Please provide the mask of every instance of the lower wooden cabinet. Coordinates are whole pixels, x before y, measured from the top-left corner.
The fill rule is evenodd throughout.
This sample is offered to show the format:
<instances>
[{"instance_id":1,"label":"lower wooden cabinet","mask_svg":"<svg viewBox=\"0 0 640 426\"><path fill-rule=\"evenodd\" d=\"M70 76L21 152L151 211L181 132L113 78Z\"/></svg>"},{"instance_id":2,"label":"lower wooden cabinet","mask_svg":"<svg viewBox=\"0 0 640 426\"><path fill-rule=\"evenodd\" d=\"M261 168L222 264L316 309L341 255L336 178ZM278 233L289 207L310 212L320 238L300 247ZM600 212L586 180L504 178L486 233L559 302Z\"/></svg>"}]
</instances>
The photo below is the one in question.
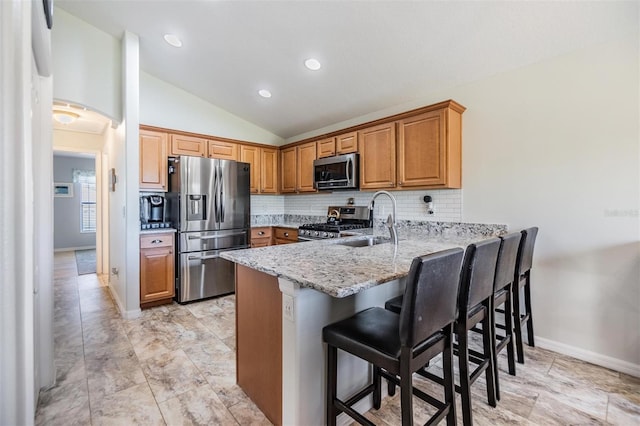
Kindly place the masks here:
<instances>
[{"instance_id":1,"label":"lower wooden cabinet","mask_svg":"<svg viewBox=\"0 0 640 426\"><path fill-rule=\"evenodd\" d=\"M140 236L140 306L142 309L167 303L171 303L175 293L175 264L174 233L156 233L152 234L144 234Z\"/></svg>"},{"instance_id":2,"label":"lower wooden cabinet","mask_svg":"<svg viewBox=\"0 0 640 426\"><path fill-rule=\"evenodd\" d=\"M275 245L283 244L296 243L298 242L298 230L290 228L282 227L273 227L274 240Z\"/></svg>"},{"instance_id":3,"label":"lower wooden cabinet","mask_svg":"<svg viewBox=\"0 0 640 426\"><path fill-rule=\"evenodd\" d=\"M254 248L260 247L264 247L272 245L272 227L261 227L257 228L251 228L251 247Z\"/></svg>"}]
</instances>

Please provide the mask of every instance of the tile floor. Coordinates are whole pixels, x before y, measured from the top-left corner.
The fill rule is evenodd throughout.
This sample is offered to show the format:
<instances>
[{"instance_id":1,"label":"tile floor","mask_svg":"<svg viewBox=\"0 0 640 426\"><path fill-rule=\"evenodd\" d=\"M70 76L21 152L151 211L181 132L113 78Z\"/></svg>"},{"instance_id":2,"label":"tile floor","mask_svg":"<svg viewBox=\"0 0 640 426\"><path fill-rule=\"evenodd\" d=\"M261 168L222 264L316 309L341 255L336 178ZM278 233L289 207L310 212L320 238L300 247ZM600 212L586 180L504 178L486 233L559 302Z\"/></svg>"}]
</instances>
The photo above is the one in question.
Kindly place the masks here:
<instances>
[{"instance_id":1,"label":"tile floor","mask_svg":"<svg viewBox=\"0 0 640 426\"><path fill-rule=\"evenodd\" d=\"M95 275L77 275L73 251L55 254L55 307L54 311L56 386L41 393L36 418L37 425L191 425L261 425L270 423L235 383L234 297L230 296L183 306L175 304L145 310L140 318L125 321L121 318L105 284ZM502 398L496 409L487 406L482 379L473 386L474 422L479 425L525 424L540 425L597 424L640 425L640 379L537 348L526 347L526 365L517 364L517 377L507 375L504 354L500 358ZM400 425L399 393L394 397L385 399L380 410L371 410L366 416L379 425ZM415 402L414 418L423 423L432 411L426 404ZM416 378L420 387L440 392L431 384ZM462 420L458 396L459 425Z\"/></svg>"}]
</instances>

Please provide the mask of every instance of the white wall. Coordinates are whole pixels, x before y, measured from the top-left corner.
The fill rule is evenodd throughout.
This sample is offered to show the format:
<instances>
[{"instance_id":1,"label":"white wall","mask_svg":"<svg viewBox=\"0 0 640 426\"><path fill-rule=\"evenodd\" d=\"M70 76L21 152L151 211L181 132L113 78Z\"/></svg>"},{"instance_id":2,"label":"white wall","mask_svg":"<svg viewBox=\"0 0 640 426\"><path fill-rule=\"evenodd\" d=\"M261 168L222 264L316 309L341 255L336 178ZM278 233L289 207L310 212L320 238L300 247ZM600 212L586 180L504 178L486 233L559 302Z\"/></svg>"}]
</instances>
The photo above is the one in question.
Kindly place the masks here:
<instances>
[{"instance_id":1,"label":"white wall","mask_svg":"<svg viewBox=\"0 0 640 426\"><path fill-rule=\"evenodd\" d=\"M0 302L0 424L33 425L37 393L40 386L51 384L52 374L52 329L46 326L52 315L52 295L50 282L52 273L52 225L46 215L51 213L51 121L42 119L51 106L51 78L38 76L31 48L31 2L0 2L0 85L2 92L0 99L0 143L2 155L2 177L0 181L0 268L2 272L2 295ZM48 33L45 29L41 47L49 44ZM43 55L41 63L47 63L49 58L45 48ZM41 245L35 243L42 232Z\"/></svg>"},{"instance_id":2,"label":"white wall","mask_svg":"<svg viewBox=\"0 0 640 426\"><path fill-rule=\"evenodd\" d=\"M104 144L104 136L94 134L54 129L53 132L53 149L55 150L77 152L89 152L97 154L102 151Z\"/></svg>"},{"instance_id":3,"label":"white wall","mask_svg":"<svg viewBox=\"0 0 640 426\"><path fill-rule=\"evenodd\" d=\"M539 343L559 349L558 344L612 358L604 362L621 363L620 368L634 369L640 375L640 232L638 211L640 204L638 32L626 40L601 45L452 90L446 93L469 108L464 115L464 156L465 220L505 222L514 230L535 225L540 227L535 257L533 296L536 335L546 340Z\"/></svg>"},{"instance_id":4,"label":"white wall","mask_svg":"<svg viewBox=\"0 0 640 426\"><path fill-rule=\"evenodd\" d=\"M120 53L121 49L119 41L110 35L101 31L59 8L54 8L55 24L52 31L54 87L53 95L55 99L68 101L72 103L87 106L118 122L122 120L122 70Z\"/></svg>"},{"instance_id":5,"label":"white wall","mask_svg":"<svg viewBox=\"0 0 640 426\"><path fill-rule=\"evenodd\" d=\"M284 139L199 98L194 95L169 84L144 72L140 72L140 123L155 126L247 141L275 145L283 145Z\"/></svg>"}]
</instances>

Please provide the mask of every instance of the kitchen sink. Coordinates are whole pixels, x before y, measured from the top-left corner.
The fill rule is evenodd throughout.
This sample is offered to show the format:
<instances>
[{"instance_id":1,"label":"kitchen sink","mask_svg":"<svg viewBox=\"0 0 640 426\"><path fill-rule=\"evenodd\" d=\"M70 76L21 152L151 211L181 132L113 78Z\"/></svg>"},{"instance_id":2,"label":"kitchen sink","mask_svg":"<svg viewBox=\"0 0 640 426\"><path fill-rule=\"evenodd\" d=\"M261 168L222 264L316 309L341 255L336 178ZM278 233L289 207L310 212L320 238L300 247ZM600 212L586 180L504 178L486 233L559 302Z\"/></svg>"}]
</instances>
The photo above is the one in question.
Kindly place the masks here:
<instances>
[{"instance_id":1,"label":"kitchen sink","mask_svg":"<svg viewBox=\"0 0 640 426\"><path fill-rule=\"evenodd\" d=\"M380 244L390 243L391 239L380 237L367 237L369 238L348 241L340 242L336 244L354 247L361 247L372 246Z\"/></svg>"}]
</instances>

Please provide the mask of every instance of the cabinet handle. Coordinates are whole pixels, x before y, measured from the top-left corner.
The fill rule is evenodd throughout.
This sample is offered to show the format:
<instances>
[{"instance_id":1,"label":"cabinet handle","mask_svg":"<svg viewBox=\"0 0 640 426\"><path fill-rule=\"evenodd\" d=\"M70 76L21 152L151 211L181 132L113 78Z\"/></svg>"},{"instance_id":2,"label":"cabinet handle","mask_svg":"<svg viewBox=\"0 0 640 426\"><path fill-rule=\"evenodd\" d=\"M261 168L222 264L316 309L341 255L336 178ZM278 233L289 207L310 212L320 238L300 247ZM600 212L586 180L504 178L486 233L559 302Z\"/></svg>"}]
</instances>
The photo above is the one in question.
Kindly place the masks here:
<instances>
[{"instance_id":1,"label":"cabinet handle","mask_svg":"<svg viewBox=\"0 0 640 426\"><path fill-rule=\"evenodd\" d=\"M284 235L285 237L289 237L289 233L287 232L285 232Z\"/></svg>"},{"instance_id":2,"label":"cabinet handle","mask_svg":"<svg viewBox=\"0 0 640 426\"><path fill-rule=\"evenodd\" d=\"M264 235L264 231L260 231L259 230L258 235Z\"/></svg>"},{"instance_id":3,"label":"cabinet handle","mask_svg":"<svg viewBox=\"0 0 640 426\"><path fill-rule=\"evenodd\" d=\"M152 240L151 243L154 244L158 244L163 242L162 240L156 239L154 240Z\"/></svg>"},{"instance_id":4,"label":"cabinet handle","mask_svg":"<svg viewBox=\"0 0 640 426\"><path fill-rule=\"evenodd\" d=\"M401 181L397 183L399 184L398 185L402 186L400 185L402 185L402 181Z\"/></svg>"}]
</instances>

